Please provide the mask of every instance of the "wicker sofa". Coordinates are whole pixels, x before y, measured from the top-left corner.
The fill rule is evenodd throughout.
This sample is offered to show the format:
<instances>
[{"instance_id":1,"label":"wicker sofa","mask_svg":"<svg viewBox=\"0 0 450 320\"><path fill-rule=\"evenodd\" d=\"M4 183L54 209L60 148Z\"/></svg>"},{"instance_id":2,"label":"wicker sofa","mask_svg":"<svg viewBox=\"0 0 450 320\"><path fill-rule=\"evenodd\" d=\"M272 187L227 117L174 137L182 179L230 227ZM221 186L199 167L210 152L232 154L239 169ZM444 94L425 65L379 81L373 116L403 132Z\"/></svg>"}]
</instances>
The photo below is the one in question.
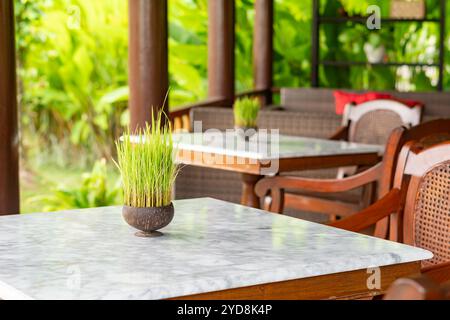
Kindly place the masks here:
<instances>
[{"instance_id":1,"label":"wicker sofa","mask_svg":"<svg viewBox=\"0 0 450 320\"><path fill-rule=\"evenodd\" d=\"M306 111L328 113L334 113L335 107L333 93L335 89L301 88L303 89L293 88L283 88L281 91L281 107L287 111ZM450 92L419 92L415 93L393 92L381 92L383 93L387 93L399 98L413 100L422 102L425 106L423 121L427 121L439 118L450 118ZM361 93L363 91L346 90L345 91Z\"/></svg>"},{"instance_id":2,"label":"wicker sofa","mask_svg":"<svg viewBox=\"0 0 450 320\"><path fill-rule=\"evenodd\" d=\"M293 135L322 138L328 138L339 128L342 118L335 114L335 107L332 89L290 89L286 88L281 90L281 107L261 111L259 122L260 128L279 129L281 134ZM240 176L236 173L217 170L185 166L181 171L176 183L175 194L176 199L184 199L202 197L211 197L237 203L240 202L241 191ZM450 93L391 93L400 98L422 101L425 105L424 121L439 118L450 118ZM203 130L214 128L223 130L233 128L233 116L231 108L219 108L210 107L206 108L196 108L191 111L191 121L202 121ZM315 171L288 174L322 178L335 177L336 170L319 170ZM290 212L289 214L318 221L321 221L316 215L312 216L307 213L298 213Z\"/></svg>"}]
</instances>

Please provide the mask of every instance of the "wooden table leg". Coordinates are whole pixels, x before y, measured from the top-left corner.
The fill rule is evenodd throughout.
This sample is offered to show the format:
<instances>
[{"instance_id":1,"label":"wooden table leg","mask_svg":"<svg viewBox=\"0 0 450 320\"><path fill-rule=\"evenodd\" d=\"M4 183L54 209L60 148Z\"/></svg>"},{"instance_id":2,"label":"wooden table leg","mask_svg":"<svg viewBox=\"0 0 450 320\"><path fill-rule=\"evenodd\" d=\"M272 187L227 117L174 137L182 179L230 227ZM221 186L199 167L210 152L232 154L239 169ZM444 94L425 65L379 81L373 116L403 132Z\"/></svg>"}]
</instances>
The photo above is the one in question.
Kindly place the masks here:
<instances>
[{"instance_id":1,"label":"wooden table leg","mask_svg":"<svg viewBox=\"0 0 450 320\"><path fill-rule=\"evenodd\" d=\"M260 204L260 200L258 196L256 195L255 190L255 186L258 181L262 178L262 176L256 175L246 174L242 174L242 191L241 204L246 206L255 208L259 209L261 205Z\"/></svg>"}]
</instances>

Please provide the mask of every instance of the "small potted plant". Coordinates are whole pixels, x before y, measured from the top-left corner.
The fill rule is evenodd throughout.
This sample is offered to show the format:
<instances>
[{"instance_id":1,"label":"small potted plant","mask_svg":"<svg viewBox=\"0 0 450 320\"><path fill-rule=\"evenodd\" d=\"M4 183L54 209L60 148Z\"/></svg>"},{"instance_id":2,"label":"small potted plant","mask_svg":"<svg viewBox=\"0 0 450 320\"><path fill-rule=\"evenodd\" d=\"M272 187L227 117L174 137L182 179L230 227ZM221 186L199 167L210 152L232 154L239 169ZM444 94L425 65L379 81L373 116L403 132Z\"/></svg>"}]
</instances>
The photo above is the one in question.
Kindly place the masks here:
<instances>
[{"instance_id":1,"label":"small potted plant","mask_svg":"<svg viewBox=\"0 0 450 320\"><path fill-rule=\"evenodd\" d=\"M261 108L259 100L255 98L243 98L236 101L234 105L234 116L235 128L239 134L239 135L244 136L247 141L252 135L256 133L257 129L257 121L259 112Z\"/></svg>"},{"instance_id":2,"label":"small potted plant","mask_svg":"<svg viewBox=\"0 0 450 320\"><path fill-rule=\"evenodd\" d=\"M157 117L153 117L151 126L147 124L146 128L138 130L136 134L132 135L128 132L116 143L117 147L118 160L117 165L120 171L123 185L124 198L123 217L128 224L141 231L135 235L143 237L151 237L163 235L156 230L164 228L171 222L174 216L174 207L172 203L172 190L178 170L174 160L174 148L171 131L169 125L162 125L162 112Z\"/></svg>"}]
</instances>

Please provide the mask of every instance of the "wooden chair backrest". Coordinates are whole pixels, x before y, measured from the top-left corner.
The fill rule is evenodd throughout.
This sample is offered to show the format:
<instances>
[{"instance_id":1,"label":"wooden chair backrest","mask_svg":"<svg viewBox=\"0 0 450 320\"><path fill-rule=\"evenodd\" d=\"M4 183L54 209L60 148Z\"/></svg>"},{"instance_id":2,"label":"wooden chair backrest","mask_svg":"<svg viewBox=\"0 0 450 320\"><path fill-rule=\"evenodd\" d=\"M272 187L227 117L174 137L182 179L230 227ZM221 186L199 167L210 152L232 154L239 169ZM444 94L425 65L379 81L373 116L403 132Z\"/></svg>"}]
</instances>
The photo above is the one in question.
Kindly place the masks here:
<instances>
[{"instance_id":1,"label":"wooden chair backrest","mask_svg":"<svg viewBox=\"0 0 450 320\"><path fill-rule=\"evenodd\" d=\"M421 120L423 107L418 106L411 108L399 102L391 100L374 100L357 105L348 104L344 112L343 121L343 126L348 127L348 140L352 142L375 144L379 144L384 145L388 139L391 131L400 126L404 126L408 128L418 125Z\"/></svg>"},{"instance_id":2,"label":"wooden chair backrest","mask_svg":"<svg viewBox=\"0 0 450 320\"><path fill-rule=\"evenodd\" d=\"M403 147L409 141L418 141L424 145L429 146L450 140L450 119L439 119L420 124L410 128L404 127L400 127L393 130L387 142L383 159L383 174L380 178L379 189L379 198L385 196L393 187L398 158Z\"/></svg>"},{"instance_id":3,"label":"wooden chair backrest","mask_svg":"<svg viewBox=\"0 0 450 320\"><path fill-rule=\"evenodd\" d=\"M446 141L450 141L450 119L440 119L420 124L411 128L402 127L394 129L391 134L386 145L383 161L382 173L379 180L378 187L378 199L384 197L393 188L398 159L402 149L408 141L419 141L425 145L434 145ZM388 232L388 219L384 219L377 223L374 235L380 238L387 237Z\"/></svg>"},{"instance_id":4,"label":"wooden chair backrest","mask_svg":"<svg viewBox=\"0 0 450 320\"><path fill-rule=\"evenodd\" d=\"M402 212L394 214L391 218L390 239L396 241L426 249L434 253L434 258L423 262L424 267L450 262L450 140L430 147L418 141L410 141L403 148L400 154L394 183L394 187L402 191Z\"/></svg>"}]
</instances>

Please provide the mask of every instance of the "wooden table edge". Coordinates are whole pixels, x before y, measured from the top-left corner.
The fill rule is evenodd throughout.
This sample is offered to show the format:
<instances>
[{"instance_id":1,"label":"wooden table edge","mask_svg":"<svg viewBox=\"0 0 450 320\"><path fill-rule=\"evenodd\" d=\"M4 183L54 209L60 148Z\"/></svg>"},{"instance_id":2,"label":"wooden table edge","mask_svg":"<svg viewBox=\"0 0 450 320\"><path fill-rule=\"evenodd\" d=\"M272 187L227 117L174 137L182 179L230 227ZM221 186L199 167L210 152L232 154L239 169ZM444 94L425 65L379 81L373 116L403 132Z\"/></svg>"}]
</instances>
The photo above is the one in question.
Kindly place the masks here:
<instances>
[{"instance_id":1,"label":"wooden table edge","mask_svg":"<svg viewBox=\"0 0 450 320\"><path fill-rule=\"evenodd\" d=\"M169 300L318 300L331 299L336 300L367 299L384 294L388 288L396 279L413 275L420 273L420 261L380 267L381 281L381 285L379 288L369 289L367 284L369 279L372 275L367 269L331 274L286 281L270 283L226 290L185 296L168 299Z\"/></svg>"},{"instance_id":2,"label":"wooden table edge","mask_svg":"<svg viewBox=\"0 0 450 320\"><path fill-rule=\"evenodd\" d=\"M381 159L377 152L372 152L353 154L327 155L305 156L284 158L268 160L261 160L235 156L228 156L214 153L198 152L188 152L180 150L177 155L177 160L181 166L186 165L217 169L247 174L257 175L261 175L264 170L269 170L274 161L278 163L278 168L271 174L276 174L282 172L310 170L318 169L335 168L346 166L363 165L376 165ZM220 158L220 161L209 162L203 159L217 159Z\"/></svg>"}]
</instances>

